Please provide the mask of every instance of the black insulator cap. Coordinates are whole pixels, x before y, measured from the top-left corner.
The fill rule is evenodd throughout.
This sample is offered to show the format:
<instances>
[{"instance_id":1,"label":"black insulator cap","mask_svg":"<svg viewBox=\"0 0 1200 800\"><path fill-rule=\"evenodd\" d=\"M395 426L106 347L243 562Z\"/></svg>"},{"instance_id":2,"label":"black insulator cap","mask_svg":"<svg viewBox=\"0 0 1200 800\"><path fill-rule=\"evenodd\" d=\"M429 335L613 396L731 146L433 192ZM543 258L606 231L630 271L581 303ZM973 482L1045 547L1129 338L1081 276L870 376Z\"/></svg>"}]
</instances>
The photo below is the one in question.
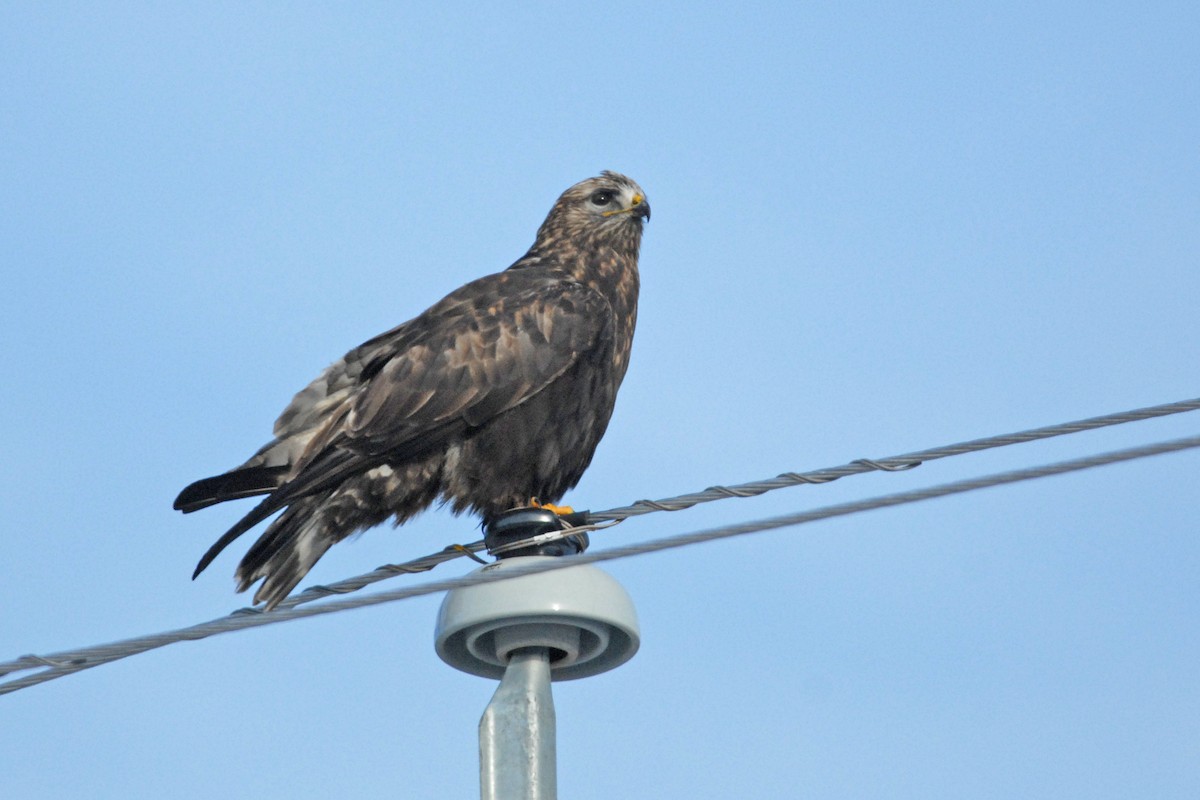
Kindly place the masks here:
<instances>
[{"instance_id":1,"label":"black insulator cap","mask_svg":"<svg viewBox=\"0 0 1200 800\"><path fill-rule=\"evenodd\" d=\"M498 558L539 555L548 556L574 555L585 551L590 542L586 531L562 539L498 553L494 550L509 544L531 538L541 534L559 531L586 523L587 512L583 511L565 515L559 515L548 509L533 507L515 509L502 514L485 527L484 540L487 550Z\"/></svg>"}]
</instances>

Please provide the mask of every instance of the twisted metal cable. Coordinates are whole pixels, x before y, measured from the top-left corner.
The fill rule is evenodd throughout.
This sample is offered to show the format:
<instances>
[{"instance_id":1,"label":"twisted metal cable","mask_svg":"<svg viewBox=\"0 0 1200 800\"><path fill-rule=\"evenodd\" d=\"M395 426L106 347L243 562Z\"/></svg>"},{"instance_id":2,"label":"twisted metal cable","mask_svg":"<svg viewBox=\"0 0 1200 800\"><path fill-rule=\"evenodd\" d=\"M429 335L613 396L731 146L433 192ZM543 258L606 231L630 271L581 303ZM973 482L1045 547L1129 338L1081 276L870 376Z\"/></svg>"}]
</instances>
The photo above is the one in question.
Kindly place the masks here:
<instances>
[{"instance_id":1,"label":"twisted metal cable","mask_svg":"<svg viewBox=\"0 0 1200 800\"><path fill-rule=\"evenodd\" d=\"M588 514L588 522L620 520L656 511L675 511L690 508L699 504L732 497L753 497L778 489L801 485L826 483L846 476L876 471L896 472L912 469L928 461L1022 443L1200 409L1200 398L1121 412L996 436L987 437L874 460L861 457L844 465L800 473L788 472L773 478L730 486L714 486L702 491L658 500L639 500L630 505Z\"/></svg>"},{"instance_id":2,"label":"twisted metal cable","mask_svg":"<svg viewBox=\"0 0 1200 800\"><path fill-rule=\"evenodd\" d=\"M332 600L319 606L279 608L271 612L238 613L186 628L45 656L29 655L0 665L0 675L43 666L43 671L0 684L0 694L6 694L76 672L181 641L194 641L221 633L353 609L584 564L601 562L807 523L1035 479L1200 447L1200 435L1127 449L857 501L751 522L727 526L517 567L506 571L478 572L459 577L357 597Z\"/></svg>"}]
</instances>

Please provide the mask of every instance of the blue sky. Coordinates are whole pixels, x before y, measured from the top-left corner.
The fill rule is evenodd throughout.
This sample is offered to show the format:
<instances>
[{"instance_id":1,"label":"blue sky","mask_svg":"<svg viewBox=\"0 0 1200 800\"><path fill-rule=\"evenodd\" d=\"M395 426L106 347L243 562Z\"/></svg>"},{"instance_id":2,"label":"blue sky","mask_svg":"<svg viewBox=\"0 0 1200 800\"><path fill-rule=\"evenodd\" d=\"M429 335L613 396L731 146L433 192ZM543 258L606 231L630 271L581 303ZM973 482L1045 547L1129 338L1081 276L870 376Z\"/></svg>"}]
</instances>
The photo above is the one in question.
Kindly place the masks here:
<instances>
[{"instance_id":1,"label":"blue sky","mask_svg":"<svg viewBox=\"0 0 1200 800\"><path fill-rule=\"evenodd\" d=\"M722 10L685 4L305 5L211 3L198 7L128 4L3 5L0 14L0 204L3 463L0 467L0 659L107 641L213 619L243 604L231 589L239 545L191 583L195 560L245 508L225 506L183 518L169 507L182 485L236 464L261 444L290 395L353 345L418 313L450 290L521 256L557 194L603 168L634 176L655 209L642 252L643 294L633 361L608 434L571 502L594 509L1200 395L1200 270L1200 10L1193 4L754 4ZM1200 593L1194 452L607 565L638 604L644 645L632 662L605 676L557 686L560 791L564 797L1194 797L1200 789ZM494 686L444 667L432 650L436 597L174 646L2 698L0 794L6 797L470 797L477 792L476 722ZM628 522L593 539L598 548L1197 432L1196 417L1158 421ZM332 550L310 577L323 583L479 536L472 521L432 511L399 531L384 527Z\"/></svg>"}]
</instances>

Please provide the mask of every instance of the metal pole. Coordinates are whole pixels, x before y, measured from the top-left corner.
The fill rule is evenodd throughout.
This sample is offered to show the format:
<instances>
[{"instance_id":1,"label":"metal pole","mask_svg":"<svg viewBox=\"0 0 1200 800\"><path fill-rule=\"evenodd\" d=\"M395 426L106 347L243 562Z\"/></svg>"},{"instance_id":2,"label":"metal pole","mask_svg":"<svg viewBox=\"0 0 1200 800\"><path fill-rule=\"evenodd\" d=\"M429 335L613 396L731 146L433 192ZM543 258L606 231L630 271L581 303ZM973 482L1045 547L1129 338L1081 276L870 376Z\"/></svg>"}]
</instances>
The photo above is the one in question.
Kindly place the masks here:
<instances>
[{"instance_id":1,"label":"metal pole","mask_svg":"<svg viewBox=\"0 0 1200 800\"><path fill-rule=\"evenodd\" d=\"M517 650L511 656L500 685L482 716L479 727L481 800L557 800L556 763L556 725L551 688L549 654L547 648L531 647Z\"/></svg>"}]
</instances>

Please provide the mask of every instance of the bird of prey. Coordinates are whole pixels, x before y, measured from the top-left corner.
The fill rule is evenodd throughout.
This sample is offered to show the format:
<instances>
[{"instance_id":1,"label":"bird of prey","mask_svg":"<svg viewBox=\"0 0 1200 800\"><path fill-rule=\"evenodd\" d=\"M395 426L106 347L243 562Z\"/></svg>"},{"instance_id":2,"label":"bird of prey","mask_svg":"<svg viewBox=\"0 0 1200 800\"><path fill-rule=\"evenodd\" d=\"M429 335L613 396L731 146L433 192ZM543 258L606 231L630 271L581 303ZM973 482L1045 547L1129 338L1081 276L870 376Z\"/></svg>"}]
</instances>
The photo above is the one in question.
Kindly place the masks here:
<instances>
[{"instance_id":1,"label":"bird of prey","mask_svg":"<svg viewBox=\"0 0 1200 800\"><path fill-rule=\"evenodd\" d=\"M354 348L298 393L274 425L274 438L238 468L188 485L175 500L174 507L186 513L228 500L266 494L265 498L216 542L201 558L193 579L234 539L281 510L241 560L236 573L239 592L262 580L253 600L271 609L283 600L331 545L393 516L397 526L438 500L456 512L472 511L487 523L505 511L537 502L554 503L579 482L608 423L629 359L636 318L639 279L637 263L644 222L651 217L645 193L628 177L608 171L570 187L557 199L528 252L508 268L464 285L413 319Z\"/></svg>"}]
</instances>

